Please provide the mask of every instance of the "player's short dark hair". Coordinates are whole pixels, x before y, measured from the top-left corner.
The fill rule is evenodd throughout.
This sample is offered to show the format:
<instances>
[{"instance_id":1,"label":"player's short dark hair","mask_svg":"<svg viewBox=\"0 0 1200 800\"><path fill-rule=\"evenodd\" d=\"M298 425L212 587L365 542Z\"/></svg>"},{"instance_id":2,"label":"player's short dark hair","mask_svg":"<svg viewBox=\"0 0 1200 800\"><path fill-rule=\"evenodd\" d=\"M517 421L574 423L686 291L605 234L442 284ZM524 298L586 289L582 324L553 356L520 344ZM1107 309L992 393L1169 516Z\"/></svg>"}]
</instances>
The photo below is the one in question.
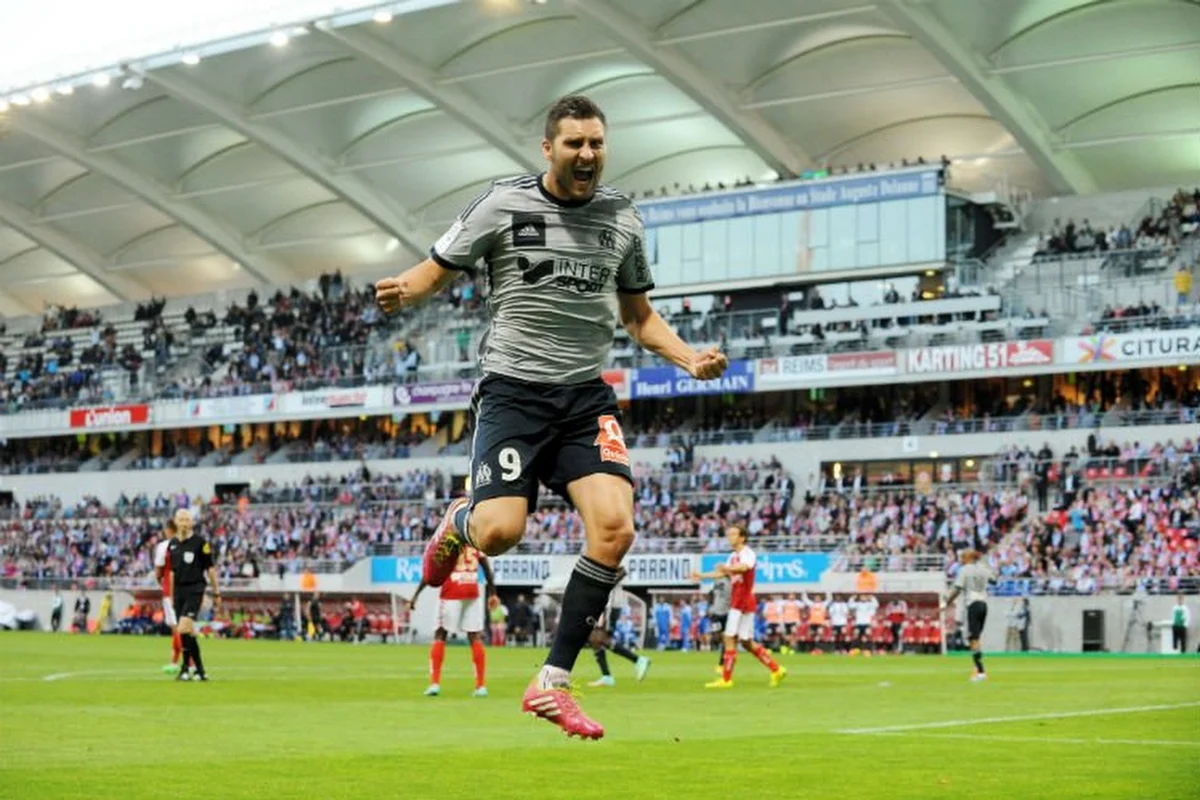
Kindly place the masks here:
<instances>
[{"instance_id":1,"label":"player's short dark hair","mask_svg":"<svg viewBox=\"0 0 1200 800\"><path fill-rule=\"evenodd\" d=\"M557 134L559 121L568 118L580 120L596 118L606 125L606 117L598 105L585 95L574 94L562 97L553 103L547 112L544 130L544 135L547 140L553 140Z\"/></svg>"},{"instance_id":2,"label":"player's short dark hair","mask_svg":"<svg viewBox=\"0 0 1200 800\"><path fill-rule=\"evenodd\" d=\"M748 528L740 522L729 523L727 527L737 531L743 539L748 539L749 535Z\"/></svg>"}]
</instances>

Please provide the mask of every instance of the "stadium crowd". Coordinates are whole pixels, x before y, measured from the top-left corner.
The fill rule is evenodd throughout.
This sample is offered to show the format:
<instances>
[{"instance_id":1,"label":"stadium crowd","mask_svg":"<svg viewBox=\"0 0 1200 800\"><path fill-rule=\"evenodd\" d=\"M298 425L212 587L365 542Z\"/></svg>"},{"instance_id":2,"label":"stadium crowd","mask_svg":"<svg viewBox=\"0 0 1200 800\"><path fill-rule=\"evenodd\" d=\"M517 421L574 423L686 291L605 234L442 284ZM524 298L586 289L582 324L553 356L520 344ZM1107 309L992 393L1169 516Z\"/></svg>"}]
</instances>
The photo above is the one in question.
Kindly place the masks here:
<instances>
[{"instance_id":1,"label":"stadium crowd","mask_svg":"<svg viewBox=\"0 0 1200 800\"><path fill-rule=\"evenodd\" d=\"M1193 443L1167 443L1139 449L1096 444L1091 459L1071 451L1055 461L1048 452L1008 452L1001 461L1013 465L1008 488L937 487L925 493L901 485L868 490L858 482L822 482L798 495L796 481L777 463L704 458L686 467L670 460L659 467L636 464L638 552L718 552L724 550L723 528L734 518L747 523L753 540L775 549L841 551L848 564L869 563L889 569L912 568L917 560L934 555L954 567L955 553L967 547L984 549L991 558L1024 565L1014 575L1068 579L1083 558L1103 586L1129 577L1130 555L1136 555L1136 574L1168 579L1195 567L1195 542L1200 534L1200 462ZM416 552L440 520L452 480L442 471L416 470L397 475L375 475L364 468L349 475L312 477L291 486L267 482L240 496L123 495L111 507L91 496L70 507L53 497L35 497L9 508L0 523L0 577L19 580L47 578L143 579L151 573L150 554L164 518L177 507L193 507L219 549L222 574L229 578L301 571L315 559L341 569L374 552ZM576 515L548 497L528 520L523 552L573 553L581 546L584 532ZM1167 489L1142 489L1135 519L1150 518L1144 530L1125 524L1135 500L1086 488L1104 477L1154 476L1169 476L1153 483ZM1081 518L1093 538L1071 539L1061 522L1049 523L1033 509L1034 488L1039 496L1052 489L1057 507L1075 527ZM1162 557L1169 544L1185 555ZM1158 524L1168 519L1172 533Z\"/></svg>"}]
</instances>

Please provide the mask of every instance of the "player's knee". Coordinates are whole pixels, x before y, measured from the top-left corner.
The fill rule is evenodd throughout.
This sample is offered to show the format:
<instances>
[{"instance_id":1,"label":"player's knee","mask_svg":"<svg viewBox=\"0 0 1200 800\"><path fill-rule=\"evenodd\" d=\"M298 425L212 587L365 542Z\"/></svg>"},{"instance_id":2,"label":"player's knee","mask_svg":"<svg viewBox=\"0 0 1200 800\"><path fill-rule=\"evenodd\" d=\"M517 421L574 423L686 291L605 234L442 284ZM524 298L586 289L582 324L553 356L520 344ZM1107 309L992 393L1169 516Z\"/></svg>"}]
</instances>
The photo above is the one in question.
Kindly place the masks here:
<instances>
[{"instance_id":1,"label":"player's knee","mask_svg":"<svg viewBox=\"0 0 1200 800\"><path fill-rule=\"evenodd\" d=\"M476 548L488 556L498 556L514 547L521 539L525 531L525 514L509 513L504 509L493 509L479 506L472 513L471 526L471 539Z\"/></svg>"},{"instance_id":2,"label":"player's knee","mask_svg":"<svg viewBox=\"0 0 1200 800\"><path fill-rule=\"evenodd\" d=\"M614 509L597 515L594 524L594 530L588 531L589 553L595 559L612 566L617 566L632 546L635 534L632 518Z\"/></svg>"}]
</instances>

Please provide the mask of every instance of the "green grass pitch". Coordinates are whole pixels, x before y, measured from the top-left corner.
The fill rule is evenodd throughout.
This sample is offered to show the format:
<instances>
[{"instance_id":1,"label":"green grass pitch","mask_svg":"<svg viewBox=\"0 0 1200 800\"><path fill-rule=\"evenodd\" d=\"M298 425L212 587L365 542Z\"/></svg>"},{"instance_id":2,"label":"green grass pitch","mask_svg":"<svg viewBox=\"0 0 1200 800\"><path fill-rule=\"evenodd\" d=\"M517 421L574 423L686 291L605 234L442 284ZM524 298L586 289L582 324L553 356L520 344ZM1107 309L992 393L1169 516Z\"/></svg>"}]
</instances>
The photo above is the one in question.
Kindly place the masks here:
<instances>
[{"instance_id":1,"label":"green grass pitch","mask_svg":"<svg viewBox=\"0 0 1200 800\"><path fill-rule=\"evenodd\" d=\"M635 684L630 665L611 656L617 687L585 690L584 707L606 725L607 737L598 744L567 740L552 726L519 713L519 695L544 654L533 650L489 650L489 699L472 699L468 649L449 648L441 698L424 698L426 648L207 640L204 653L213 681L204 685L176 683L158 671L170 648L167 639L0 634L0 798L181 798L278 800L284 798L721 798L946 798L976 800L1003 798L1200 798L1200 660L1193 658L991 656L989 683L970 684L967 658L783 656L791 675L780 689L768 689L766 671L749 656L740 657L733 691L715 692L701 687L714 676L712 654L656 654L647 681ZM585 651L576 676L590 681L597 670Z\"/></svg>"}]
</instances>

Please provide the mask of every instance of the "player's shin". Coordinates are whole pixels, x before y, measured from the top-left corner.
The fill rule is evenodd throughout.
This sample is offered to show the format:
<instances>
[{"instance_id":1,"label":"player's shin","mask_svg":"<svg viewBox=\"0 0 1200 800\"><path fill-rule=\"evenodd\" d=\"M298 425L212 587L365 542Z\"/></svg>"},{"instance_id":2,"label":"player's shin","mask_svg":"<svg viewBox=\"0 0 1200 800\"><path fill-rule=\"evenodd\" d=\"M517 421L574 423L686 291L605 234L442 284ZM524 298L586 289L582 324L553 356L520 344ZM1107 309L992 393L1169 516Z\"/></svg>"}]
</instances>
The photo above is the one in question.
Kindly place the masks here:
<instances>
[{"instance_id":1,"label":"player's shin","mask_svg":"<svg viewBox=\"0 0 1200 800\"><path fill-rule=\"evenodd\" d=\"M444 640L436 639L431 646L430 655L430 680L431 684L440 684L440 681L445 655L446 644Z\"/></svg>"},{"instance_id":2,"label":"player's shin","mask_svg":"<svg viewBox=\"0 0 1200 800\"><path fill-rule=\"evenodd\" d=\"M182 644L181 637L177 629L172 634L172 655L171 664L178 664L182 653Z\"/></svg>"},{"instance_id":3,"label":"player's shin","mask_svg":"<svg viewBox=\"0 0 1200 800\"><path fill-rule=\"evenodd\" d=\"M607 654L604 648L594 648L594 655L600 671L603 676L610 676L610 671L607 658Z\"/></svg>"},{"instance_id":4,"label":"player's shin","mask_svg":"<svg viewBox=\"0 0 1200 800\"><path fill-rule=\"evenodd\" d=\"M638 659L638 655L622 644L618 644L614 643L611 647L612 652L616 655L632 663L636 663Z\"/></svg>"},{"instance_id":5,"label":"player's shin","mask_svg":"<svg viewBox=\"0 0 1200 800\"><path fill-rule=\"evenodd\" d=\"M731 680L733 674L737 656L734 644L726 643L723 653L722 664L722 673L723 679L727 682Z\"/></svg>"},{"instance_id":6,"label":"player's shin","mask_svg":"<svg viewBox=\"0 0 1200 800\"><path fill-rule=\"evenodd\" d=\"M471 643L472 659L474 668L476 689L485 686L486 656L485 649L482 640L476 636Z\"/></svg>"},{"instance_id":7,"label":"player's shin","mask_svg":"<svg viewBox=\"0 0 1200 800\"><path fill-rule=\"evenodd\" d=\"M566 683L580 651L585 646L606 606L610 594L618 579L618 571L581 555L570 578L564 594L561 614L550 652L539 679L541 689L550 688Z\"/></svg>"},{"instance_id":8,"label":"player's shin","mask_svg":"<svg viewBox=\"0 0 1200 800\"><path fill-rule=\"evenodd\" d=\"M205 675L205 669L203 665L198 637L194 633L189 637L192 654L192 659L196 673L199 675Z\"/></svg>"},{"instance_id":9,"label":"player's shin","mask_svg":"<svg viewBox=\"0 0 1200 800\"><path fill-rule=\"evenodd\" d=\"M778 665L774 660L769 652L765 647L759 643L754 643L750 649L751 652L769 671L774 672L778 670Z\"/></svg>"}]
</instances>

